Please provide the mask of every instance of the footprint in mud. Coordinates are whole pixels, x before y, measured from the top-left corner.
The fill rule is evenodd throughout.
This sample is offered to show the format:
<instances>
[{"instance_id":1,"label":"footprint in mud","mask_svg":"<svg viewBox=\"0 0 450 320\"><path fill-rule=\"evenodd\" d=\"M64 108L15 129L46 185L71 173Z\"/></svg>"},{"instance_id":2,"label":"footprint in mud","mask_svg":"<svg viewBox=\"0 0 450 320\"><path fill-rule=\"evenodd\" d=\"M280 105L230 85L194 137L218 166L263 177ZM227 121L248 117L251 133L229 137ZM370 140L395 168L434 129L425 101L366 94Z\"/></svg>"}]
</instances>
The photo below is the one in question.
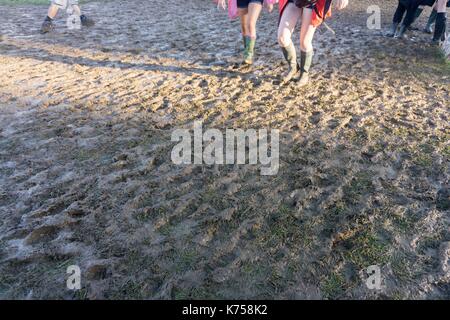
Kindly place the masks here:
<instances>
[{"instance_id":1,"label":"footprint in mud","mask_svg":"<svg viewBox=\"0 0 450 320\"><path fill-rule=\"evenodd\" d=\"M21 229L16 229L10 232L8 232L4 235L1 238L2 241L6 241L16 239L24 239L31 231L31 229L25 229L19 228Z\"/></svg>"},{"instance_id":2,"label":"footprint in mud","mask_svg":"<svg viewBox=\"0 0 450 320\"><path fill-rule=\"evenodd\" d=\"M38 218L40 218L48 216L55 215L59 213L64 209L65 205L64 203L55 203L43 208L41 206L41 208L31 213L29 217L33 219Z\"/></svg>"},{"instance_id":3,"label":"footprint in mud","mask_svg":"<svg viewBox=\"0 0 450 320\"><path fill-rule=\"evenodd\" d=\"M232 70L237 70L241 67L241 63L235 62L233 63L231 63L230 66Z\"/></svg>"},{"instance_id":4,"label":"footprint in mud","mask_svg":"<svg viewBox=\"0 0 450 320\"><path fill-rule=\"evenodd\" d=\"M333 129L337 128L338 127L340 123L338 119L331 119L327 122L328 128Z\"/></svg>"},{"instance_id":5,"label":"footprint in mud","mask_svg":"<svg viewBox=\"0 0 450 320\"><path fill-rule=\"evenodd\" d=\"M75 203L76 204L73 204L66 209L65 212L69 217L74 218L80 218L85 216L89 213L82 209Z\"/></svg>"},{"instance_id":6,"label":"footprint in mud","mask_svg":"<svg viewBox=\"0 0 450 320\"><path fill-rule=\"evenodd\" d=\"M209 84L207 80L206 79L202 79L198 85L200 88L204 88L208 87Z\"/></svg>"},{"instance_id":7,"label":"footprint in mud","mask_svg":"<svg viewBox=\"0 0 450 320\"><path fill-rule=\"evenodd\" d=\"M274 79L272 82L273 85L281 85L281 83L282 83L280 79Z\"/></svg>"},{"instance_id":8,"label":"footprint in mud","mask_svg":"<svg viewBox=\"0 0 450 320\"><path fill-rule=\"evenodd\" d=\"M320 122L321 118L321 112L315 111L317 112L313 112L313 113L309 118L310 123L313 124L318 124Z\"/></svg>"},{"instance_id":9,"label":"footprint in mud","mask_svg":"<svg viewBox=\"0 0 450 320\"><path fill-rule=\"evenodd\" d=\"M27 236L25 240L25 244L30 245L50 241L56 238L56 237L58 233L59 229L57 226L51 225L44 225L46 226L42 226L35 229Z\"/></svg>"},{"instance_id":10,"label":"footprint in mud","mask_svg":"<svg viewBox=\"0 0 450 320\"><path fill-rule=\"evenodd\" d=\"M96 260L89 262L89 263L86 269L86 278L90 280L99 280L104 279L109 275L108 268L108 264L110 264L110 261L106 260Z\"/></svg>"},{"instance_id":11,"label":"footprint in mud","mask_svg":"<svg viewBox=\"0 0 450 320\"><path fill-rule=\"evenodd\" d=\"M438 191L437 196L436 204L436 208L441 211L445 211L450 209L450 189L448 188L442 188L442 189Z\"/></svg>"}]
</instances>

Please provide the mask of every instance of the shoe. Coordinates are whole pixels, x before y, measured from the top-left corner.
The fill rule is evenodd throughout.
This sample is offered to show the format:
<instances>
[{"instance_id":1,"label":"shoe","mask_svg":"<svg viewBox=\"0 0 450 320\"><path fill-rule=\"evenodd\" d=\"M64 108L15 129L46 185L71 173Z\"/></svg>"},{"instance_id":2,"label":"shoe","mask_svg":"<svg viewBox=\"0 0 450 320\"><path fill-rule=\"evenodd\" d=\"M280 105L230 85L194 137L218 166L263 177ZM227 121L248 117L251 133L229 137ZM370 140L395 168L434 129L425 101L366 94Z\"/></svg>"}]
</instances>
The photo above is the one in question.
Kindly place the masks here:
<instances>
[{"instance_id":1,"label":"shoe","mask_svg":"<svg viewBox=\"0 0 450 320\"><path fill-rule=\"evenodd\" d=\"M40 32L42 34L44 34L53 31L55 27L51 19L47 17L44 21L41 27Z\"/></svg>"},{"instance_id":2,"label":"shoe","mask_svg":"<svg viewBox=\"0 0 450 320\"><path fill-rule=\"evenodd\" d=\"M394 35L395 35L399 24L397 23L393 23L391 27L387 33L385 35L388 37L394 37Z\"/></svg>"},{"instance_id":3,"label":"shoe","mask_svg":"<svg viewBox=\"0 0 450 320\"><path fill-rule=\"evenodd\" d=\"M91 27L95 25L95 21L94 20L89 18L84 15L82 15L80 16L81 24L82 26L87 27Z\"/></svg>"},{"instance_id":4,"label":"shoe","mask_svg":"<svg viewBox=\"0 0 450 320\"><path fill-rule=\"evenodd\" d=\"M395 33L394 38L398 39L399 38L404 38L407 30L407 29L408 28L403 25L401 25L399 30Z\"/></svg>"}]
</instances>

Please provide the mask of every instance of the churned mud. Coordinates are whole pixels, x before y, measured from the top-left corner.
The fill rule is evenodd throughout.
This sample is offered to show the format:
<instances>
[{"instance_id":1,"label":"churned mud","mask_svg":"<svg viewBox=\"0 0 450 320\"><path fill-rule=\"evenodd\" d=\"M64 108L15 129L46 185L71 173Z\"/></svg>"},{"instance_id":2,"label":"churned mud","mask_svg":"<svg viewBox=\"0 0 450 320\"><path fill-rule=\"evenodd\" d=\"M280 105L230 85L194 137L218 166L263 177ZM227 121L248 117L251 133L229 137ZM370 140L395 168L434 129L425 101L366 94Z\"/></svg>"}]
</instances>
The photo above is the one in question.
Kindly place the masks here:
<instances>
[{"instance_id":1,"label":"churned mud","mask_svg":"<svg viewBox=\"0 0 450 320\"><path fill-rule=\"evenodd\" d=\"M276 39L277 13L263 14L258 26L257 60L252 68L236 68L242 44L238 21L231 21L208 0L146 2L131 0L86 3L82 9L98 22L91 29L67 30L63 13L53 34L39 35L38 31L46 10L46 6L0 6L0 249L0 298L138 299L233 298L421 299L450 297L449 98L450 69L437 48L428 45L430 36L414 30L405 41L384 38L379 31L366 28L368 1L353 1L349 8L328 20L336 36L322 27L315 40L316 51L310 86L298 90L295 82L281 87L278 77L285 67ZM260 176L259 165L174 165L171 160L171 131L180 128L191 128L194 120L202 120L205 128L280 129L280 170L275 176ZM82 272L82 290L66 290L66 267L78 264ZM365 267L380 265L383 285L379 291L367 289ZM377 1L382 7L383 27L390 22L396 1ZM429 8L416 25L424 26Z\"/></svg>"}]
</instances>

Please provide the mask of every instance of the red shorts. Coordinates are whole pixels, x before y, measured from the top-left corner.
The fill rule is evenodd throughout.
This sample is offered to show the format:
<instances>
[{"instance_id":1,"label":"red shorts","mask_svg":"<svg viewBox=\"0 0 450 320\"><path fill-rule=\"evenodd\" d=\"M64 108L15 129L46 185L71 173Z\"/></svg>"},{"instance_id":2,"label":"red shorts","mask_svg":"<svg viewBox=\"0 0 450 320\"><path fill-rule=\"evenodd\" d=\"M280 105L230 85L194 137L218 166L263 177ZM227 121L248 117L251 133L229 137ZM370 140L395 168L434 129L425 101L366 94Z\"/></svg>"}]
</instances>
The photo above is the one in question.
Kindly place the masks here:
<instances>
[{"instance_id":1,"label":"red shorts","mask_svg":"<svg viewBox=\"0 0 450 320\"><path fill-rule=\"evenodd\" d=\"M316 27L320 25L323 21L324 20L323 18L327 18L331 17L331 8L328 8L328 11L324 17L324 13L327 8L326 8L327 3L329 3L329 0L318 0L316 6L316 7L313 11L312 21L311 24ZM292 2L293 1L285 0L280 0L279 2L280 18L288 2Z\"/></svg>"}]
</instances>

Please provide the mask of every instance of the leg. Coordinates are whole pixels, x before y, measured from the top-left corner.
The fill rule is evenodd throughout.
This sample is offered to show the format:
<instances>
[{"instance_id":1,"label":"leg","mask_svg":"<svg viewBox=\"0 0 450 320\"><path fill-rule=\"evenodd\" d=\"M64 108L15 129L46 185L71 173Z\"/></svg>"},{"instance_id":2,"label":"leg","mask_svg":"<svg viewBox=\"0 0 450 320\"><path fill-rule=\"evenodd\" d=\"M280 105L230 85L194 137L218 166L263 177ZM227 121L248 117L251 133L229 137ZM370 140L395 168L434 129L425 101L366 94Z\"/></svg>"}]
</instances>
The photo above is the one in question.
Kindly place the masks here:
<instances>
[{"instance_id":1,"label":"leg","mask_svg":"<svg viewBox=\"0 0 450 320\"><path fill-rule=\"evenodd\" d=\"M283 12L279 25L278 30L278 40L279 44L282 49L283 54L288 63L289 67L287 73L283 75L283 82L285 83L291 80L298 71L299 67L297 60L296 52L295 47L292 41L292 35L296 24L301 14L302 10L297 7L292 3L288 3L286 7Z\"/></svg>"},{"instance_id":2,"label":"leg","mask_svg":"<svg viewBox=\"0 0 450 320\"><path fill-rule=\"evenodd\" d=\"M300 35L300 47L302 51L308 52L313 51L312 41L315 33L316 29L317 28L312 25L311 26L312 16L312 9L304 8L303 10L302 17Z\"/></svg>"},{"instance_id":3,"label":"leg","mask_svg":"<svg viewBox=\"0 0 450 320\"><path fill-rule=\"evenodd\" d=\"M256 24L262 9L262 5L260 3L256 2L251 2L248 7L248 15L247 28L249 33L248 35L252 38L256 38Z\"/></svg>"},{"instance_id":4,"label":"leg","mask_svg":"<svg viewBox=\"0 0 450 320\"><path fill-rule=\"evenodd\" d=\"M399 1L398 7L397 8L394 14L393 21L392 25L390 29L386 34L386 36L391 37L393 37L395 34L399 25L401 22L406 11L406 7Z\"/></svg>"},{"instance_id":5,"label":"leg","mask_svg":"<svg viewBox=\"0 0 450 320\"><path fill-rule=\"evenodd\" d=\"M254 49L256 41L256 24L262 9L262 4L259 2L250 2L248 6L248 16L246 28L248 31L247 38L247 44L246 49L244 55L244 64L252 64L254 55Z\"/></svg>"},{"instance_id":6,"label":"leg","mask_svg":"<svg viewBox=\"0 0 450 320\"><path fill-rule=\"evenodd\" d=\"M278 30L278 42L281 47L286 47L292 44L292 35L297 22L300 17L302 10L297 7L292 3L288 3L286 7L283 12L279 25Z\"/></svg>"},{"instance_id":7,"label":"leg","mask_svg":"<svg viewBox=\"0 0 450 320\"><path fill-rule=\"evenodd\" d=\"M432 13L430 15L427 22L426 26L423 31L430 34L433 33L433 26L436 20L437 14L437 12L435 8L433 7Z\"/></svg>"},{"instance_id":8,"label":"leg","mask_svg":"<svg viewBox=\"0 0 450 320\"><path fill-rule=\"evenodd\" d=\"M403 19L404 15L406 11L406 7L400 2L399 2L398 6L394 14L393 21L393 23L399 24Z\"/></svg>"},{"instance_id":9,"label":"leg","mask_svg":"<svg viewBox=\"0 0 450 320\"><path fill-rule=\"evenodd\" d=\"M447 0L438 0L436 6L436 10L437 12L435 29L433 38L433 42L439 44L440 42L445 40L446 32L446 24L447 20L446 13L446 6Z\"/></svg>"},{"instance_id":10,"label":"leg","mask_svg":"<svg viewBox=\"0 0 450 320\"><path fill-rule=\"evenodd\" d=\"M399 31L395 34L395 38L402 38L404 37L406 32L415 19L416 13L419 6L420 1L416 0L412 0L407 8L407 10L405 18L403 21L402 25L400 27Z\"/></svg>"},{"instance_id":11,"label":"leg","mask_svg":"<svg viewBox=\"0 0 450 320\"><path fill-rule=\"evenodd\" d=\"M49 8L48 11L47 15L50 19L54 19L56 16L58 12L59 8L59 6L55 4L52 3Z\"/></svg>"},{"instance_id":12,"label":"leg","mask_svg":"<svg viewBox=\"0 0 450 320\"><path fill-rule=\"evenodd\" d=\"M424 9L424 7L423 6L419 6L416 11L414 17L413 21L412 22L413 25L415 21L419 18L422 13ZM412 25L408 28L411 30L420 30L416 27L413 27Z\"/></svg>"},{"instance_id":13,"label":"leg","mask_svg":"<svg viewBox=\"0 0 450 320\"><path fill-rule=\"evenodd\" d=\"M44 21L41 27L40 32L40 33L44 34L49 32L53 30L54 28L53 20L56 16L61 6L64 5L64 1L60 1L59 3L56 3L56 1L52 1L52 3L49 8L47 14L47 16Z\"/></svg>"},{"instance_id":14,"label":"leg","mask_svg":"<svg viewBox=\"0 0 450 320\"><path fill-rule=\"evenodd\" d=\"M437 2L435 6L436 11L439 13L445 13L446 11L446 7L447 1L445 0L437 0Z\"/></svg>"},{"instance_id":15,"label":"leg","mask_svg":"<svg viewBox=\"0 0 450 320\"><path fill-rule=\"evenodd\" d=\"M73 13L74 14L80 16L81 16L81 10L79 6L77 5L72 5Z\"/></svg>"},{"instance_id":16,"label":"leg","mask_svg":"<svg viewBox=\"0 0 450 320\"><path fill-rule=\"evenodd\" d=\"M73 14L79 16L81 21L81 25L86 27L90 27L94 25L96 25L95 24L94 20L91 19L85 16L85 15L81 13L81 10L78 4L78 0L69 0L70 4L71 5L73 10Z\"/></svg>"},{"instance_id":17,"label":"leg","mask_svg":"<svg viewBox=\"0 0 450 320\"><path fill-rule=\"evenodd\" d=\"M312 63L313 55L313 49L312 42L316 28L311 24L313 11L308 8L303 8L302 19L300 34L301 61L300 65L301 71L301 75L299 81L299 85L303 86L307 84L309 80L309 71Z\"/></svg>"},{"instance_id":18,"label":"leg","mask_svg":"<svg viewBox=\"0 0 450 320\"><path fill-rule=\"evenodd\" d=\"M406 28L410 27L413 22L414 22L417 10L418 10L418 5L414 3L407 9L407 11L403 24Z\"/></svg>"},{"instance_id":19,"label":"leg","mask_svg":"<svg viewBox=\"0 0 450 320\"><path fill-rule=\"evenodd\" d=\"M245 45L245 38L248 34L249 36L249 31L247 29L248 13L248 9L246 8L238 8L238 13L240 18L241 24L241 28L242 36L244 40L244 47Z\"/></svg>"}]
</instances>

